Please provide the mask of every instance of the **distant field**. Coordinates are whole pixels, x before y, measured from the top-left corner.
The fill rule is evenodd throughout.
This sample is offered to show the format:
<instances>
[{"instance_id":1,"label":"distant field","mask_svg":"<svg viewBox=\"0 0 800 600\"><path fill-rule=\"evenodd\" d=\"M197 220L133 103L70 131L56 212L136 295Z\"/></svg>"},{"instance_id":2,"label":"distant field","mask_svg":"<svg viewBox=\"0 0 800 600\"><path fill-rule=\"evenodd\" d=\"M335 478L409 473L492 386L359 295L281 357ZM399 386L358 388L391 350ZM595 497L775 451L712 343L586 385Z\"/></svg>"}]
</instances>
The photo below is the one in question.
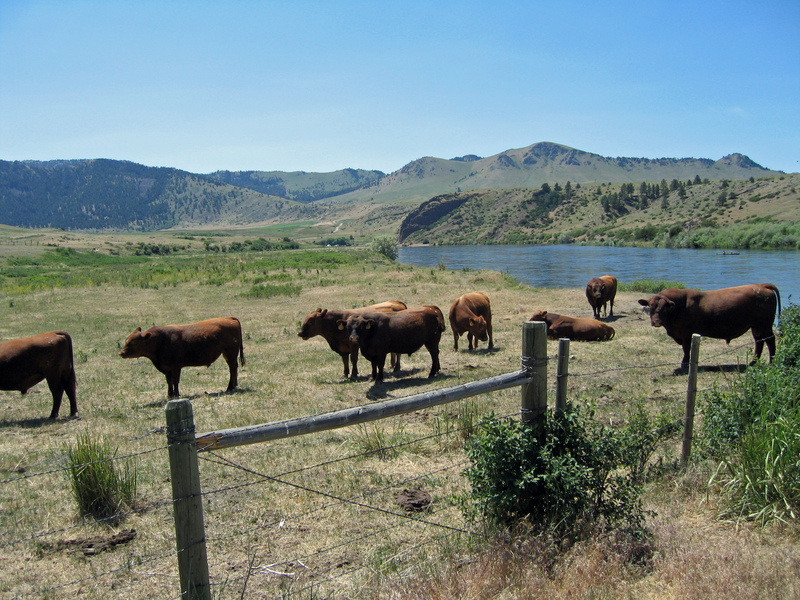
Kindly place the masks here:
<instances>
[{"instance_id":1,"label":"distant field","mask_svg":"<svg viewBox=\"0 0 800 600\"><path fill-rule=\"evenodd\" d=\"M179 596L164 423L166 380L147 359L123 360L117 355L124 339L134 328L233 315L242 321L247 366L240 370L240 390L226 395L227 369L222 359L208 368L186 368L180 389L192 403L198 433L326 412L456 385L520 369L521 327L536 308L587 317L592 313L582 290L533 289L494 271L455 271L399 265L361 249L319 248L272 252L206 253L203 233L97 235L0 229L0 340L63 328L73 336L81 420L47 421L51 396L42 382L26 395L0 391L0 597L172 598ZM214 598L264 597L403 598L401 581L453 560L472 571L470 536L442 534L468 528L456 500L465 488L462 425L489 413L507 415L519 412L520 390L513 389L360 427L352 427L280 442L221 451L201 458L201 474ZM710 467L699 463L686 477L674 472L649 486L644 500L658 515L651 518L660 557L648 572L595 572L610 597L692 598L700 578L711 582L716 597L736 597L741 588L777 590L775 597L789 598L800 557L795 541L778 532L745 532L716 519L715 496L705 494ZM492 299L496 350L467 352L464 337L455 353L450 325L440 341L442 375L427 380L430 358L424 349L402 360L402 372L380 384L342 379L342 362L320 337L305 342L296 336L304 315L316 308L350 308L396 298L410 305L437 304L445 313L454 299L466 291L483 291ZM682 350L659 329L652 328L637 303L640 292L620 292L615 304L614 341L571 344L569 397L577 402L594 404L599 422L622 423L634 402L643 402L649 411L682 415L687 377L672 374ZM63 470L65 451L81 433L101 437L137 468L141 506L114 530L80 519ZM753 343L749 335L731 343L703 340L701 364L734 366L747 360ZM412 520L398 518L397 494L407 487L430 492L435 510ZM109 536L132 527L137 532L133 541L88 555L70 541ZM551 579L553 595L566 598L571 585L588 577L579 562L564 561L560 577ZM725 369L708 368L700 372L700 389L733 384L736 376ZM133 250L141 243L186 246L173 254L137 256ZM290 236L289 228L248 231L241 237ZM533 598L531 590L513 589L504 598ZM550 391L555 387L555 360L548 365ZM747 576L756 566L762 569L762 585ZM358 364L363 375L370 371L363 356ZM673 461L679 439L664 461ZM556 342L548 342L548 354L555 356Z\"/></svg>"}]
</instances>

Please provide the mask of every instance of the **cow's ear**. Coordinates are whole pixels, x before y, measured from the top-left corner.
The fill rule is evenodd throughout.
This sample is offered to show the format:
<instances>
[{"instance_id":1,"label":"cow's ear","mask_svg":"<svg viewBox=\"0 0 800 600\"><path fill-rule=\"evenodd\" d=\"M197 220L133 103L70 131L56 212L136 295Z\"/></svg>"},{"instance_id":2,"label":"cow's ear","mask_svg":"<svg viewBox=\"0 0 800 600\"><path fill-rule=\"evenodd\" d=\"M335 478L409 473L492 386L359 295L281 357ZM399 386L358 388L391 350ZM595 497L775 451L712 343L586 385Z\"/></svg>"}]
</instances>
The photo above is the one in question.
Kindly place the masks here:
<instances>
[{"instance_id":1,"label":"cow's ear","mask_svg":"<svg viewBox=\"0 0 800 600\"><path fill-rule=\"evenodd\" d=\"M149 332L145 332L142 336L143 339L148 339L150 338L152 334Z\"/></svg>"},{"instance_id":2,"label":"cow's ear","mask_svg":"<svg viewBox=\"0 0 800 600\"><path fill-rule=\"evenodd\" d=\"M638 302L640 305L645 306L649 306L649 300L641 299L639 299Z\"/></svg>"},{"instance_id":3,"label":"cow's ear","mask_svg":"<svg viewBox=\"0 0 800 600\"><path fill-rule=\"evenodd\" d=\"M337 322L337 326L340 331L345 329L346 325L346 322L343 320L338 320Z\"/></svg>"},{"instance_id":4,"label":"cow's ear","mask_svg":"<svg viewBox=\"0 0 800 600\"><path fill-rule=\"evenodd\" d=\"M142 330L141 327L137 327L137 328L134 333L141 333Z\"/></svg>"},{"instance_id":5,"label":"cow's ear","mask_svg":"<svg viewBox=\"0 0 800 600\"><path fill-rule=\"evenodd\" d=\"M469 321L469 325L470 327L474 327L475 325L475 323L473 319L470 319Z\"/></svg>"}]
</instances>

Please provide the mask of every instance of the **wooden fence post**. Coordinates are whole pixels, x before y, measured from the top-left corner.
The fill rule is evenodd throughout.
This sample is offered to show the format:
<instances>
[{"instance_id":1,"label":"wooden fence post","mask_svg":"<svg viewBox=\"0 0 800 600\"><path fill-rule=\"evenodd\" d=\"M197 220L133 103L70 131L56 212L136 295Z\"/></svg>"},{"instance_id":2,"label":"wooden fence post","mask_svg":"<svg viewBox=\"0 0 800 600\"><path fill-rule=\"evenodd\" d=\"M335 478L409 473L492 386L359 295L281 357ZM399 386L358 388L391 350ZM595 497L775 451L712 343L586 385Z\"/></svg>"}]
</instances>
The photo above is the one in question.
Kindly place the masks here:
<instances>
[{"instance_id":1,"label":"wooden fence post","mask_svg":"<svg viewBox=\"0 0 800 600\"><path fill-rule=\"evenodd\" d=\"M547 346L546 323L528 321L523 324L522 357L523 369L531 373L531 382L521 385L521 417L524 422L537 425L542 425L547 408Z\"/></svg>"},{"instance_id":2,"label":"wooden fence post","mask_svg":"<svg viewBox=\"0 0 800 600\"><path fill-rule=\"evenodd\" d=\"M567 395L568 370L570 341L567 337L559 340L557 370L556 395L556 404L555 408L556 412L562 412L566 407Z\"/></svg>"},{"instance_id":3,"label":"wooden fence post","mask_svg":"<svg viewBox=\"0 0 800 600\"><path fill-rule=\"evenodd\" d=\"M188 400L169 401L166 407L167 430L173 499L181 597L191 600L211 600L200 480L192 405Z\"/></svg>"},{"instance_id":4,"label":"wooden fence post","mask_svg":"<svg viewBox=\"0 0 800 600\"><path fill-rule=\"evenodd\" d=\"M693 433L693 423L695 411L695 401L697 389L697 380L699 356L699 349L701 338L700 334L693 334L692 337L690 351L690 359L684 422L684 428L681 458L681 467L686 468L690 458Z\"/></svg>"}]
</instances>

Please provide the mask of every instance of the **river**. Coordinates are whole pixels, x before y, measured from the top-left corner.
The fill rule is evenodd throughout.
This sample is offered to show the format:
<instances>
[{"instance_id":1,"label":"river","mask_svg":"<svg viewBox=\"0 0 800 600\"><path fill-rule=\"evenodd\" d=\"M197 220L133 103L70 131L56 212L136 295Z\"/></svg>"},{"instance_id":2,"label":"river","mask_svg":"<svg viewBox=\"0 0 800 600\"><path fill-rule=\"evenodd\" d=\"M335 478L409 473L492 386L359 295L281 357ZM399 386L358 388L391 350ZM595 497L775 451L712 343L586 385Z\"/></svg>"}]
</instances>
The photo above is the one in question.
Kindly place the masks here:
<instances>
[{"instance_id":1,"label":"river","mask_svg":"<svg viewBox=\"0 0 800 600\"><path fill-rule=\"evenodd\" d=\"M534 287L551 288L584 288L590 278L610 273L623 283L646 279L684 283L686 287L708 290L754 283L773 283L780 289L782 306L800 302L800 251L774 251L740 250L733 254L725 254L720 250L674 249L567 245L541 246L489 245L485 246L420 246L399 248L398 262L425 267L435 267L441 264L450 269L487 269L505 272L522 282Z\"/></svg>"}]
</instances>

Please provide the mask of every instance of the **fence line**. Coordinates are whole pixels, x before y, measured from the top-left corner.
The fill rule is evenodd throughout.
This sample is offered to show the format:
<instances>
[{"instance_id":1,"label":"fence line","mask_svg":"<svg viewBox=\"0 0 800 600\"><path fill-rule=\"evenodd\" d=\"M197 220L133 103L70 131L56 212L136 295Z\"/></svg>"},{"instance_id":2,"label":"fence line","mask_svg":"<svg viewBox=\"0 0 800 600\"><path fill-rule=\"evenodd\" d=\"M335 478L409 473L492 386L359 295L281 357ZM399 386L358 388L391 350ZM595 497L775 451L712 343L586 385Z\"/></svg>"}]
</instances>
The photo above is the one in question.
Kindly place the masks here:
<instances>
[{"instance_id":1,"label":"fence line","mask_svg":"<svg viewBox=\"0 0 800 600\"><path fill-rule=\"evenodd\" d=\"M201 493L201 495L205 495L224 492L231 489L273 481L298 488L313 494L327 495L326 493L282 480L280 478L290 475L332 464L371 454L381 450L371 450L363 453L354 454L329 461L285 472L277 476L270 476L250 470L253 474L263 478L263 481L245 483L240 486L231 486ZM406 411L391 412L391 410L377 418L410 412L480 394L487 391L474 391L481 386L466 384L452 389L458 390L452 399L440 402L436 401L428 405L414 407ZM37 540L52 535L84 527L88 524L76 524L64 528L41 532L25 538L1 542L0 548L12 546L25 542ZM83 583L90 580L94 580L126 570L135 571L129 565L118 569L114 569L85 578L66 583L46 589L38 590L33 595L47 593ZM76 467L69 466L35 473L26 473L16 477L0 480L0 485L22 482L29 479L47 475L51 475L69 471ZM497 376L504 389L518 386L529 379L528 372L524 370L514 373L510 373L503 376ZM631 369L654 369L666 366L675 366L674 362L652 365L634 365L618 368L602 370L591 373L568 374L574 377L586 377L616 371ZM290 431L296 426L296 432L289 435L299 435L312 431L320 431L323 429L311 429L303 432L303 428L308 426L307 423L300 423L303 419L294 419L273 424L285 432ZM98 463L110 461L133 459L143 455L170 449L174 444L170 443L166 445L101 461L95 461ZM162 560L171 556L179 558L185 552L184 548L166 553L137 559L137 565L148 564ZM352 502L347 499L328 494L330 498L337 501L312 510L322 510L348 503L370 509L374 508L367 504ZM353 411L358 419L364 419L346 423L337 426L342 427L352 424L367 422L374 419L362 417L360 409L395 402L394 400L384 402L348 410ZM216 448L217 439L211 443L198 448L199 456L208 462L212 462L207 457L216 456L212 450ZM731 347L708 357L704 363L717 357L736 352L750 345L751 341L737 346ZM170 504L176 505L176 498L160 500L138 510L149 510L162 508ZM182 419L179 430L183 433L194 433L193 421L189 419ZM423 440L449 434L449 432L431 434L421 439L398 444L397 447L418 443ZM536 361L523 361L523 366L528 367L540 365L550 357L545 357ZM166 428L157 428L139 437L131 439L137 440L152 435L162 433ZM382 489L371 491L370 494L376 494L387 491L402 484L394 484ZM412 518L401 520L416 522L426 525L436 526L438 524ZM431 392L413 397L423 402L429 401L424 397L436 393ZM465 531L454 527L448 535L456 535ZM277 436L268 439L280 439L288 436L283 433L278 434L267 434ZM233 467L245 471L249 470L224 459ZM110 518L117 518L132 514L139 511L130 511ZM307 513L286 517L286 519L298 519ZM201 442L207 434L197 437L199 447ZM230 447L225 439L219 447ZM394 516L406 516L390 511L385 511ZM415 477L422 478L431 474L423 474ZM454 465L440 470L445 471L457 465ZM216 538L209 541L217 541L224 538ZM258 527L250 531L258 531ZM365 567L357 567L356 571ZM672 394L669 396L676 396L679 394ZM522 414L515 411L515 415ZM350 540L347 544L354 543ZM237 535L243 535L240 531ZM365 497L367 493L360 496ZM375 412L380 412L380 408Z\"/></svg>"}]
</instances>

